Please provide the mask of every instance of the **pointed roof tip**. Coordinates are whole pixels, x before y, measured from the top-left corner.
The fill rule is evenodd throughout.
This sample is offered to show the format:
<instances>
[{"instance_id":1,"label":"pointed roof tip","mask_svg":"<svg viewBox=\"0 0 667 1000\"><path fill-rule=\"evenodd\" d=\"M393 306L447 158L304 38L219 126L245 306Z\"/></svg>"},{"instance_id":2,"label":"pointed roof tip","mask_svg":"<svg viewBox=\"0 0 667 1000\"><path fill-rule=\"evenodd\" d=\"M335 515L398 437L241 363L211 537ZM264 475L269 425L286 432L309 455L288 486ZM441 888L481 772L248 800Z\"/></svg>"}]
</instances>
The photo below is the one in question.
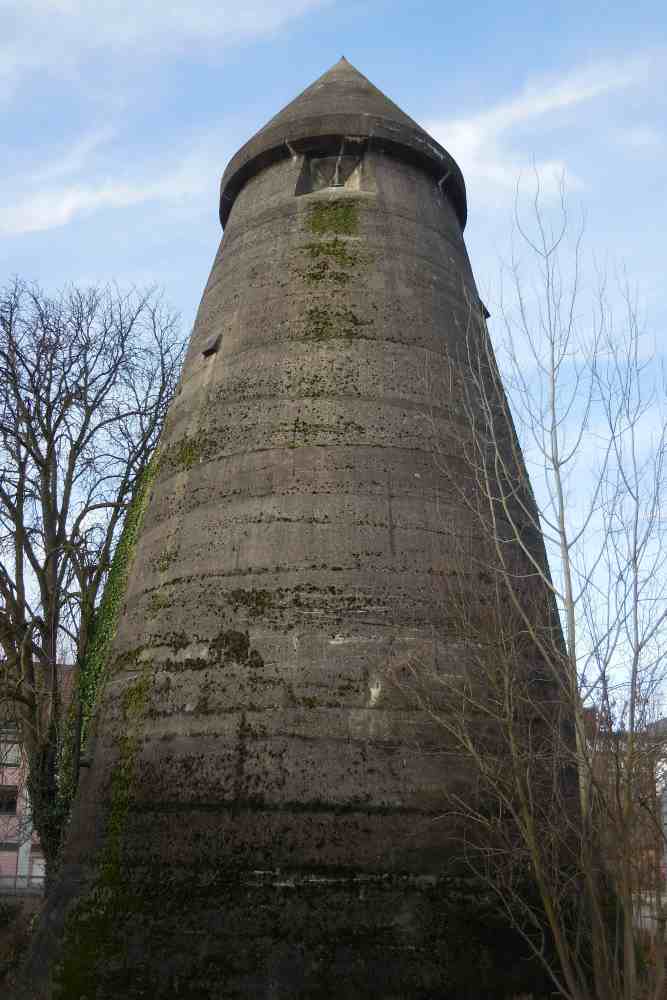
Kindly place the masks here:
<instances>
[{"instance_id":1,"label":"pointed roof tip","mask_svg":"<svg viewBox=\"0 0 667 1000\"><path fill-rule=\"evenodd\" d=\"M312 119L333 114L360 115L369 116L422 131L417 123L404 112L380 90L343 55L340 59L266 123L256 135L261 135L270 129L280 126L284 127L298 119Z\"/></svg>"},{"instance_id":2,"label":"pointed roof tip","mask_svg":"<svg viewBox=\"0 0 667 1000\"><path fill-rule=\"evenodd\" d=\"M364 137L378 148L419 162L442 183L447 179L448 192L463 228L466 220L466 198L464 181L459 167L445 149L342 55L339 60L273 117L240 149L227 166L222 180L221 219L224 226L235 197L247 178L270 162L325 141L347 136Z\"/></svg>"},{"instance_id":3,"label":"pointed roof tip","mask_svg":"<svg viewBox=\"0 0 667 1000\"><path fill-rule=\"evenodd\" d=\"M333 71L337 69L344 69L360 76L365 80L367 79L343 53L337 62L336 62L318 78L320 80L325 78ZM317 80L313 83L319 82Z\"/></svg>"}]
</instances>

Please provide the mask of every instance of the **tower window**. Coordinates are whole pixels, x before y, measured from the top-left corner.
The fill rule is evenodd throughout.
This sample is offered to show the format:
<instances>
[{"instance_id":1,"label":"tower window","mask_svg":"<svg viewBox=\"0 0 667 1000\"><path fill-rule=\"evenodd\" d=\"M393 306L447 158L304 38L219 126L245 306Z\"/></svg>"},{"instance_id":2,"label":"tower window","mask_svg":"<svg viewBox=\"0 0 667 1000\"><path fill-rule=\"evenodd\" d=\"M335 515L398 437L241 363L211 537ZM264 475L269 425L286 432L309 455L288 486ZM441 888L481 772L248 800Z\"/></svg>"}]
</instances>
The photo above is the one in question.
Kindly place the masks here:
<instances>
[{"instance_id":1,"label":"tower window","mask_svg":"<svg viewBox=\"0 0 667 1000\"><path fill-rule=\"evenodd\" d=\"M324 149L308 153L304 157L301 170L295 191L296 196L331 188L349 188L357 190L361 188L361 175L365 143L349 139L342 142L338 151L325 155Z\"/></svg>"}]
</instances>

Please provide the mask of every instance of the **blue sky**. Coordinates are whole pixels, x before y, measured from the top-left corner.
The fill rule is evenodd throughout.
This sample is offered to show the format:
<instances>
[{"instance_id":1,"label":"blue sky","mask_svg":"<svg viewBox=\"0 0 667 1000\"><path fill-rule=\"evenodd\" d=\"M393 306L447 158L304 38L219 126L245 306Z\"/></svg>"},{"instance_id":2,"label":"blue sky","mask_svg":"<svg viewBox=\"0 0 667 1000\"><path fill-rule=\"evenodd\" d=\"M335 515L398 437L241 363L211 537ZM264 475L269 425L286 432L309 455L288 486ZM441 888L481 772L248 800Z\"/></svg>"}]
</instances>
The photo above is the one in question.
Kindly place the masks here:
<instances>
[{"instance_id":1,"label":"blue sky","mask_svg":"<svg viewBox=\"0 0 667 1000\"><path fill-rule=\"evenodd\" d=\"M343 55L440 141L457 160L466 178L469 210L466 240L482 297L492 310L491 336L500 334L497 303L500 263L508 257L517 178L529 193L532 171L539 173L547 214L558 208L558 179L564 176L574 220L584 211L586 235L582 322L598 268L614 275L624 267L638 290L646 331L663 359L667 358L665 254L667 227L667 16L663 0L628 4L565 0L524 4L488 0L487 4L398 3L387 0L187 0L0 0L0 113L4 155L0 159L3 205L0 215L0 286L17 274L54 291L68 282L163 286L167 301L181 312L184 333L189 333L219 240L218 195L220 175L232 154L281 108ZM663 390L641 427L648 442L664 411ZM579 463L571 480L588 493L588 471ZM582 462L593 469L595 454L583 452ZM542 501L549 495L536 479Z\"/></svg>"},{"instance_id":2,"label":"blue sky","mask_svg":"<svg viewBox=\"0 0 667 1000\"><path fill-rule=\"evenodd\" d=\"M493 302L499 258L507 254L515 184L536 163L548 198L556 191L555 177L563 171L573 203L585 207L588 249L613 268L624 261L640 288L649 324L659 338L667 316L663 247L667 226L667 17L661 3L603 4L574 2L469 4L247 0L244 4L207 0L0 0L0 108L4 153L0 161L4 206L0 219L0 284L17 274L53 290L66 282L159 283L189 331L220 235L217 211L218 180L230 155L270 117L343 54L438 139L457 158L466 178L469 200L468 246L482 295Z\"/></svg>"}]
</instances>

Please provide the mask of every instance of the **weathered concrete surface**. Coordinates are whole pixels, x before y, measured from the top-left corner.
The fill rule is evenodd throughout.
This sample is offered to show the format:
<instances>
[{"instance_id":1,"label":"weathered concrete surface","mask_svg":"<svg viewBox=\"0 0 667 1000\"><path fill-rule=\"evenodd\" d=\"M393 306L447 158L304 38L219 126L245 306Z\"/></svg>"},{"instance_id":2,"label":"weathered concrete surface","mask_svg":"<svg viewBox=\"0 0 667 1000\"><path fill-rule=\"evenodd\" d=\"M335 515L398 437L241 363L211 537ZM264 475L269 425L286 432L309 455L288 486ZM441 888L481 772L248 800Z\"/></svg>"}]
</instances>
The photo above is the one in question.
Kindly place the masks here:
<instances>
[{"instance_id":1,"label":"weathered concrete surface","mask_svg":"<svg viewBox=\"0 0 667 1000\"><path fill-rule=\"evenodd\" d=\"M413 155L417 127L373 88L370 115L395 131L391 146L370 142L364 80L347 63L314 86L320 90L261 131L233 160L222 184L231 206L225 233L204 293L180 383L160 444L160 466L136 555L100 715L94 762L82 785L60 884L43 925L31 973L34 996L281 997L446 997L447 927L437 883L449 861L446 791L465 790L465 775L443 748L442 733L401 694L391 677L415 657L453 670L461 651L448 639L446 585L457 537L472 531L441 468L463 469L461 443L468 432L452 362L479 303L462 236L466 194L458 178L451 198L429 165L436 153ZM320 186L331 163L329 107L342 82L358 104L344 107L336 138L357 137L334 186ZM287 138L308 136L307 151L261 157L287 128Z\"/></svg>"}]
</instances>

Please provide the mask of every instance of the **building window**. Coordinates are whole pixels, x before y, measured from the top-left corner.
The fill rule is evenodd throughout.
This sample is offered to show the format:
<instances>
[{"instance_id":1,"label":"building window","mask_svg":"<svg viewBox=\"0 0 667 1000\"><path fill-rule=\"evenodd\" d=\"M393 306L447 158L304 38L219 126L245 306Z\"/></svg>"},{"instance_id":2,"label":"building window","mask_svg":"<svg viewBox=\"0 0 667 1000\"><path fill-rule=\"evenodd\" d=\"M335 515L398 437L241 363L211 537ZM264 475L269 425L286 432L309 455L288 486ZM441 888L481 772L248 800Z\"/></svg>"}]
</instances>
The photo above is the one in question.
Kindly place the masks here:
<instances>
[{"instance_id":1,"label":"building window","mask_svg":"<svg viewBox=\"0 0 667 1000\"><path fill-rule=\"evenodd\" d=\"M18 743L0 739L0 767L10 767L14 768L20 766L20 749Z\"/></svg>"},{"instance_id":2,"label":"building window","mask_svg":"<svg viewBox=\"0 0 667 1000\"><path fill-rule=\"evenodd\" d=\"M0 727L0 768L5 767L18 767L20 764L20 748L17 736L16 727L10 723L6 723Z\"/></svg>"},{"instance_id":3,"label":"building window","mask_svg":"<svg viewBox=\"0 0 667 1000\"><path fill-rule=\"evenodd\" d=\"M7 785L5 786L0 786L0 815L15 815L17 810L18 796L18 787Z\"/></svg>"}]
</instances>

